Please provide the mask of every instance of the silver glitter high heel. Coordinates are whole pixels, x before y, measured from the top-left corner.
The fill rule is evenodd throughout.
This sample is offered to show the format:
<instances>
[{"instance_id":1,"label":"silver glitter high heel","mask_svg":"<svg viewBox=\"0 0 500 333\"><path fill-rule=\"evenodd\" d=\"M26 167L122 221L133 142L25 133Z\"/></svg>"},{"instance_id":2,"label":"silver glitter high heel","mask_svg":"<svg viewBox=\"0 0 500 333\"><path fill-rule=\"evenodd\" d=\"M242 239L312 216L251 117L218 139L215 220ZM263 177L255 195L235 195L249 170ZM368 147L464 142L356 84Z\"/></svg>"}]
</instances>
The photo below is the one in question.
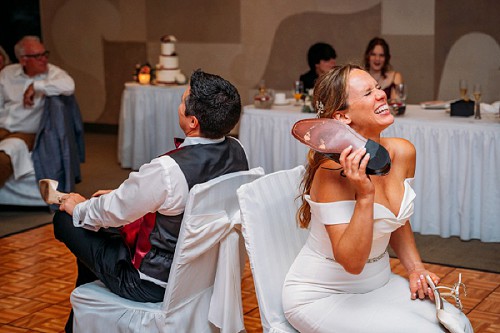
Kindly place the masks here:
<instances>
[{"instance_id":1,"label":"silver glitter high heel","mask_svg":"<svg viewBox=\"0 0 500 333\"><path fill-rule=\"evenodd\" d=\"M443 296L452 297L455 301L455 306L461 310L462 310L462 304L460 298L460 287L463 287L464 295L467 296L466 291L465 284L461 282L461 274L459 274L459 278L458 282L453 285L453 287L440 286L436 286L428 274L426 277L427 282L433 292L435 300L436 308L436 312L437 318L442 325L452 333L466 333L466 328L457 314L461 312L455 313L451 313L446 311L443 303L444 301ZM439 292L442 290L446 290L446 292Z\"/></svg>"}]
</instances>

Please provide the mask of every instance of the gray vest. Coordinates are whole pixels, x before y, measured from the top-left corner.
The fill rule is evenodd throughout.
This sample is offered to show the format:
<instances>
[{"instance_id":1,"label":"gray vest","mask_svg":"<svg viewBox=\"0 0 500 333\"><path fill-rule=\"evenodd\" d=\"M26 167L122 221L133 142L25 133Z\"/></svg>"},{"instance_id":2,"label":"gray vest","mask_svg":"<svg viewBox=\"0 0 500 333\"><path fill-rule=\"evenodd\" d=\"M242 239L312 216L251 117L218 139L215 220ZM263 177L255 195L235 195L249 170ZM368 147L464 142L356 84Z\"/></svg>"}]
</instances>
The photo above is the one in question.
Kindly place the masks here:
<instances>
[{"instance_id":1,"label":"gray vest","mask_svg":"<svg viewBox=\"0 0 500 333\"><path fill-rule=\"evenodd\" d=\"M248 162L244 151L239 142L231 137L226 137L225 141L214 144L200 144L192 145L180 148L167 153L180 167L187 181L189 190L195 185L205 182L222 175L239 171L248 170ZM175 216L166 216L156 212L155 224L149 236L149 241L151 245L150 251L146 253L140 262L139 269L142 273L159 280L167 282L179 233L183 214Z\"/></svg>"}]
</instances>

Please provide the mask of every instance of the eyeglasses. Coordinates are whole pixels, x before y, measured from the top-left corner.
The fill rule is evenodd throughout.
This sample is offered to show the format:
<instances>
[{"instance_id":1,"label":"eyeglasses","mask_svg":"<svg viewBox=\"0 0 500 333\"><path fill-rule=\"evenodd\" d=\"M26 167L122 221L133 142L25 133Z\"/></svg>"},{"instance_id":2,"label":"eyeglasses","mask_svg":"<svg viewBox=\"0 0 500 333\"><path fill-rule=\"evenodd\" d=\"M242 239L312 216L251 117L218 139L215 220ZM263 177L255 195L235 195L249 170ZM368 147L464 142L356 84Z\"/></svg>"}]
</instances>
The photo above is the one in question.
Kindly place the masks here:
<instances>
[{"instance_id":1,"label":"eyeglasses","mask_svg":"<svg viewBox=\"0 0 500 333\"><path fill-rule=\"evenodd\" d=\"M37 60L39 60L45 57L49 58L48 57L50 53L48 50L45 51L41 53L33 54L28 54L21 56L24 57L29 58L33 58Z\"/></svg>"}]
</instances>

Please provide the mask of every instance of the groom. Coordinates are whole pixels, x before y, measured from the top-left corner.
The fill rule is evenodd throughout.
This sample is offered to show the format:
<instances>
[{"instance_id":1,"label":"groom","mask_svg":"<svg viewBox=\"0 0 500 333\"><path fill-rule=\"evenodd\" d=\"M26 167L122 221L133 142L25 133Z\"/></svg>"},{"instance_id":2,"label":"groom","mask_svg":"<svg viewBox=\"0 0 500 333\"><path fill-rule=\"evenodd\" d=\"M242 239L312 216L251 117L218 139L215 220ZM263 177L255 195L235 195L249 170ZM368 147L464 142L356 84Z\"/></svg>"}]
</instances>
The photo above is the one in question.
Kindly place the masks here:
<instances>
[{"instance_id":1,"label":"groom","mask_svg":"<svg viewBox=\"0 0 500 333\"><path fill-rule=\"evenodd\" d=\"M179 124L187 137L179 148L155 159L141 167L138 172L134 172L115 190L98 191L89 200L76 193L63 195L60 210L54 217L54 232L57 239L63 242L78 259L78 275L76 286L99 279L114 293L125 298L141 302L159 302L163 300L189 190L195 185L225 174L249 169L244 150L238 140L226 136L238 122L241 110L240 96L234 85L218 76L197 70L191 76L190 85L183 94L178 110ZM66 332L72 332L72 314L66 326Z\"/></svg>"}]
</instances>

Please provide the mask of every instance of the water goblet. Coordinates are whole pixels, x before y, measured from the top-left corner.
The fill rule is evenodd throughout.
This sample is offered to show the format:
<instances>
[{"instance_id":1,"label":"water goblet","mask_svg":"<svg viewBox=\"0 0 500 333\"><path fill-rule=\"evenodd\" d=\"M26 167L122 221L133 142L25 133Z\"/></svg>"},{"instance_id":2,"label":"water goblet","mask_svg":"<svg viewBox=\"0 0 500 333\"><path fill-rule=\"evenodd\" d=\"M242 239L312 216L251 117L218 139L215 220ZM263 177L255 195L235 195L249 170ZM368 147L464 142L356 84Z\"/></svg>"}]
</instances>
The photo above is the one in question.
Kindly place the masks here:
<instances>
[{"instance_id":1,"label":"water goblet","mask_svg":"<svg viewBox=\"0 0 500 333\"><path fill-rule=\"evenodd\" d=\"M395 85L395 91L398 98L402 104L406 104L405 103L407 96L407 88L405 84L404 83L400 83Z\"/></svg>"},{"instance_id":2,"label":"water goblet","mask_svg":"<svg viewBox=\"0 0 500 333\"><path fill-rule=\"evenodd\" d=\"M394 90L395 96L396 97L388 101L389 103L390 109L392 114L395 115L403 115L405 112L406 107L407 89L406 85L403 83L399 83L401 84L395 84Z\"/></svg>"},{"instance_id":3,"label":"water goblet","mask_svg":"<svg viewBox=\"0 0 500 333\"><path fill-rule=\"evenodd\" d=\"M295 101L295 105L300 105L299 101L300 101L304 92L304 85L302 81L295 81L294 84L294 89L293 93Z\"/></svg>"},{"instance_id":4,"label":"water goblet","mask_svg":"<svg viewBox=\"0 0 500 333\"><path fill-rule=\"evenodd\" d=\"M481 85L479 84L474 84L473 89L474 102L474 107L475 113L474 111L475 117L473 118L477 119L481 119L480 109L481 89Z\"/></svg>"}]
</instances>

